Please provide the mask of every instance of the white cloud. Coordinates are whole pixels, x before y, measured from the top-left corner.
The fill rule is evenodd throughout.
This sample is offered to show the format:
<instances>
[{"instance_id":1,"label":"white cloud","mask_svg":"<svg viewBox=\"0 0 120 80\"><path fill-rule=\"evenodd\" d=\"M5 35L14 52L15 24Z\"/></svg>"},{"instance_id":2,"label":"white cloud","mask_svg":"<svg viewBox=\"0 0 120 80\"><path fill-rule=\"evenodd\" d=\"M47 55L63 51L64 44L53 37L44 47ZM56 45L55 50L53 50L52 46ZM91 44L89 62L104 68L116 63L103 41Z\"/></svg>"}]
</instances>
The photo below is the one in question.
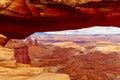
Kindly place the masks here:
<instances>
[{"instance_id":1,"label":"white cloud","mask_svg":"<svg viewBox=\"0 0 120 80\"><path fill-rule=\"evenodd\" d=\"M94 27L86 28L74 30L58 31L50 32L46 32L44 33L51 34L120 34L120 28L116 27L111 27L113 26L108 27L104 27L96 26Z\"/></svg>"},{"instance_id":2,"label":"white cloud","mask_svg":"<svg viewBox=\"0 0 120 80\"><path fill-rule=\"evenodd\" d=\"M48 32L44 32L44 34L115 34L120 34L120 28L111 26L107 27L103 27L102 25L102 27L98 26L93 26L95 27L84 28L75 30L71 30L59 31ZM42 33L43 34L42 32L36 32L35 35L40 35Z\"/></svg>"}]
</instances>

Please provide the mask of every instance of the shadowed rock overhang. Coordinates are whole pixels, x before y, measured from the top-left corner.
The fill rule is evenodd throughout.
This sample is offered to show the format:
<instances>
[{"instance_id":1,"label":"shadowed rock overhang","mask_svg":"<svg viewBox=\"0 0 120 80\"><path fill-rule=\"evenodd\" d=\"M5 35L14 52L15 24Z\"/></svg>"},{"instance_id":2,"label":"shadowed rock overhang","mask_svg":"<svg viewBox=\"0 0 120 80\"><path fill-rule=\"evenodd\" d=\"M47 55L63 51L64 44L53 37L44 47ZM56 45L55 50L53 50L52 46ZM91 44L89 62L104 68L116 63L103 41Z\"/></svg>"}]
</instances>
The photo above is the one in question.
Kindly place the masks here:
<instances>
[{"instance_id":1,"label":"shadowed rock overhang","mask_svg":"<svg viewBox=\"0 0 120 80\"><path fill-rule=\"evenodd\" d=\"M0 33L1 33L9 37L10 38L24 38L35 32L44 31L51 31L62 30L73 29L77 29L94 26L113 26L120 27L120 5L119 7L120 1L116 0L102 0L104 1L98 0L93 0L95 1L89 0L47 0L5 0L2 2L0 2Z\"/></svg>"}]
</instances>

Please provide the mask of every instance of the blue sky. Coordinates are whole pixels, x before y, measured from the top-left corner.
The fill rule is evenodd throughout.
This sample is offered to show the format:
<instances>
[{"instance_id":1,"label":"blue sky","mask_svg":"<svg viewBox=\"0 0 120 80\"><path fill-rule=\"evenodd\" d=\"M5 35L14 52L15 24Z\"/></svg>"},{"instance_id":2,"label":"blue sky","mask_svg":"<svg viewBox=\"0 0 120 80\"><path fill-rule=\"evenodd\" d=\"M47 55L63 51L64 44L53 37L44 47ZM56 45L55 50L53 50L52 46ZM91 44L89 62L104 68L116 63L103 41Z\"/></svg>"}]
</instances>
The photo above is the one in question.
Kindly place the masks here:
<instances>
[{"instance_id":1,"label":"blue sky","mask_svg":"<svg viewBox=\"0 0 120 80\"><path fill-rule=\"evenodd\" d=\"M85 28L73 30L57 31L49 32L44 32L44 34L120 34L120 28L116 27L111 27L113 26L105 27L95 26L93 27ZM39 32L34 33L36 34L32 34L34 35L38 35L42 34Z\"/></svg>"}]
</instances>

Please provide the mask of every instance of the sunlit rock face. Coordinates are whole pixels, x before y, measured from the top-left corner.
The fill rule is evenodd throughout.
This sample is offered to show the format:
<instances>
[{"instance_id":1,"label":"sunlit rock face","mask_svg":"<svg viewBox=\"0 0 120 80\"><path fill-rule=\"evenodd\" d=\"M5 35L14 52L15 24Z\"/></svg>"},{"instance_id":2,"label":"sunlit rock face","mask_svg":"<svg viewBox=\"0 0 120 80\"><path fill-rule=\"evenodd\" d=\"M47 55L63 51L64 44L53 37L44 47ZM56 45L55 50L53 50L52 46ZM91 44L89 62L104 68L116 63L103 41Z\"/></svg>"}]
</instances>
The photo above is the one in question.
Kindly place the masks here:
<instances>
[{"instance_id":1,"label":"sunlit rock face","mask_svg":"<svg viewBox=\"0 0 120 80\"><path fill-rule=\"evenodd\" d=\"M6 48L2 47L0 47L0 66L7 67L16 67L16 61L14 57L14 53L15 53L13 49Z\"/></svg>"},{"instance_id":2,"label":"sunlit rock face","mask_svg":"<svg viewBox=\"0 0 120 80\"><path fill-rule=\"evenodd\" d=\"M118 46L110 45L106 46L102 45L101 46L97 46L95 49L98 51L100 51L107 54L108 53L112 52L116 52L119 53L120 51L120 47Z\"/></svg>"},{"instance_id":3,"label":"sunlit rock face","mask_svg":"<svg viewBox=\"0 0 120 80\"><path fill-rule=\"evenodd\" d=\"M11 4L13 0L0 0L0 8L5 8Z\"/></svg>"},{"instance_id":4,"label":"sunlit rock face","mask_svg":"<svg viewBox=\"0 0 120 80\"><path fill-rule=\"evenodd\" d=\"M3 80L41 80L39 79L46 80L70 80L70 79L69 75L62 73L52 73L47 70L43 67L34 67L28 64L29 60L28 57L29 59L28 52L28 48L22 41L22 40L11 39L5 46L6 47L0 46L0 79Z\"/></svg>"},{"instance_id":5,"label":"sunlit rock face","mask_svg":"<svg viewBox=\"0 0 120 80\"><path fill-rule=\"evenodd\" d=\"M0 7L1 11L0 9L0 14L3 14L11 16L20 17L24 18L40 16L44 17L45 16L61 16L75 14L79 14L83 13L90 14L94 14L92 13L96 14L100 13L102 15L108 14L109 16L116 15L118 16L119 14L119 6L118 6L120 2L117 0L108 0L110 1L104 0L13 0L15 1L11 0L1 0L0 5L1 3L1 6L3 5L3 7L2 7ZM7 7L5 7L6 5ZM4 6L5 8L3 8ZM112 14L113 13L115 14ZM109 15L110 14L112 15Z\"/></svg>"},{"instance_id":6,"label":"sunlit rock face","mask_svg":"<svg viewBox=\"0 0 120 80\"><path fill-rule=\"evenodd\" d=\"M44 68L33 67L29 67L15 68L8 68L0 67L0 79L3 80L41 80L39 79L44 80L70 80L69 76L67 74L53 73L49 73L44 71Z\"/></svg>"},{"instance_id":7,"label":"sunlit rock face","mask_svg":"<svg viewBox=\"0 0 120 80\"><path fill-rule=\"evenodd\" d=\"M65 74L61 74L51 73L43 73L43 74L29 78L30 79L25 79L28 80L41 80L39 79L44 80L70 80L69 76Z\"/></svg>"}]
</instances>

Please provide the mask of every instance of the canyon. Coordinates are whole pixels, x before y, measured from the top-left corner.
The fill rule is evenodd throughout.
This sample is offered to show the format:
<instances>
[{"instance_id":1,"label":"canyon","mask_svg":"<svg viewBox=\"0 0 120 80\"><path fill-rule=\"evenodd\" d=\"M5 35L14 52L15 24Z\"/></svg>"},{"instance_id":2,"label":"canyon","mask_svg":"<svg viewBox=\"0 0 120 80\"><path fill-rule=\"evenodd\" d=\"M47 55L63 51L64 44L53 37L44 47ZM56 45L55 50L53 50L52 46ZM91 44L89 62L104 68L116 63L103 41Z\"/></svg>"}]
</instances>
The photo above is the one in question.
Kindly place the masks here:
<instances>
[{"instance_id":1,"label":"canyon","mask_svg":"<svg viewBox=\"0 0 120 80\"><path fill-rule=\"evenodd\" d=\"M11 40L4 46L3 47L1 43L0 50L0 79L3 80L51 80L49 79L54 80L70 80L69 75L62 73L57 73L48 71L45 67L38 67L32 66L28 63L30 63L30 61L28 53L28 47L23 43L19 40ZM0 41L4 42L6 42L2 40L6 40L6 37L5 36L1 34L0 37ZM20 41L17 43L15 42ZM14 44L11 44L12 43Z\"/></svg>"},{"instance_id":2,"label":"canyon","mask_svg":"<svg viewBox=\"0 0 120 80\"><path fill-rule=\"evenodd\" d=\"M78 35L74 40L74 35L60 35L42 34L38 36L30 36L25 39L13 39L9 40L5 46L3 47L14 50L14 58L12 58L12 60L16 60L12 63L8 64L9 63L4 64L0 64L2 65L2 69L4 70L4 66L7 73L1 70L1 75L5 74L5 76L3 79L7 80L6 76L7 77L10 76L8 77L14 76L13 79L16 78L14 79L20 80L21 78L24 80L32 80L34 79L39 80L43 78L43 79L47 80L51 79L60 80L119 80L120 78L120 66L119 39L119 35L115 35L110 34L104 35L105 34L99 35ZM12 73L7 70L6 69L10 69L10 71L14 71L16 73ZM13 51L9 54L13 55ZM30 77L29 76L29 75L35 75ZM9 67L14 67L12 68L7 68ZM114 37L109 37L109 36L113 36ZM107 39L105 39L106 37L107 35ZM16 62L16 65L14 65L15 63ZM26 71L23 70L25 69ZM44 77L47 76L49 77Z\"/></svg>"},{"instance_id":3,"label":"canyon","mask_svg":"<svg viewBox=\"0 0 120 80\"><path fill-rule=\"evenodd\" d=\"M112 27L110 26L120 27L120 5L119 7L120 1L118 0L79 0L0 0L0 39L0 79L5 80L120 80L120 45L119 47L120 41L120 34L110 34L104 35L106 34L82 35L54 35L42 34L38 36L30 36L33 32L55 31L66 30L86 28L94 26L99 26L106 27L104 26Z\"/></svg>"}]
</instances>

